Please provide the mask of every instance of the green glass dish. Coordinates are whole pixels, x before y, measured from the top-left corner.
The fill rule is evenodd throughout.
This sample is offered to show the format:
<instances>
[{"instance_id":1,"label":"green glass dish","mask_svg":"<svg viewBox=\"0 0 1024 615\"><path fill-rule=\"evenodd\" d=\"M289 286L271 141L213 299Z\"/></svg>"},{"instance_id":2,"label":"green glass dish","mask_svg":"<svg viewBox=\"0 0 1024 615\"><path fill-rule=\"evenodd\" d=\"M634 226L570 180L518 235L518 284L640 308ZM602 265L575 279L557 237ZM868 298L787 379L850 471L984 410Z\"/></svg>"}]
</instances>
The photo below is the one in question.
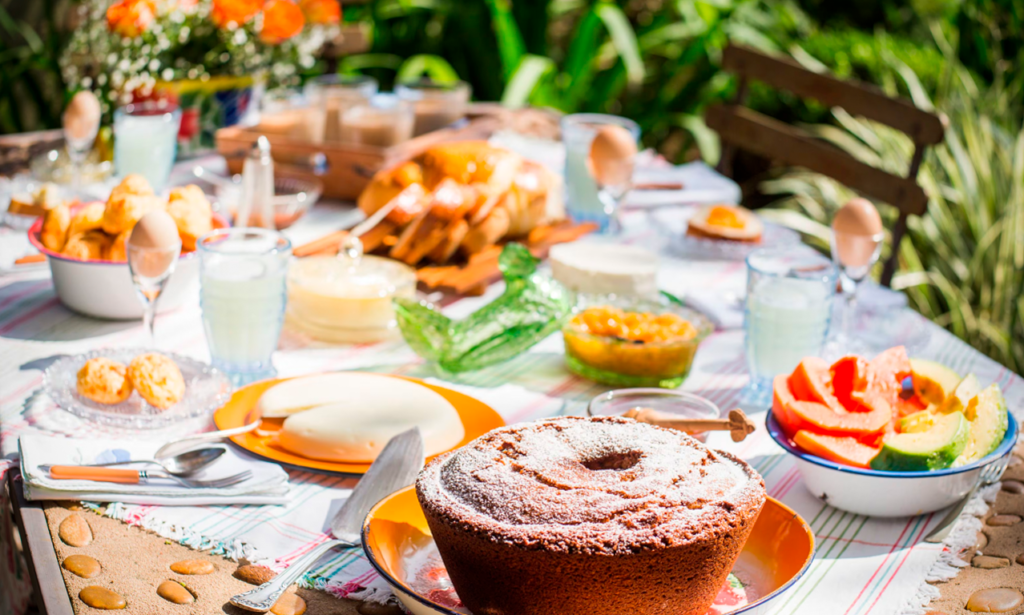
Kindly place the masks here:
<instances>
[{"instance_id":1,"label":"green glass dish","mask_svg":"<svg viewBox=\"0 0 1024 615\"><path fill-rule=\"evenodd\" d=\"M397 297L394 302L398 326L405 340L416 353L445 371L455 373L477 370L506 361L524 352L559 329L572 310L573 304L572 294L551 277L536 272L538 261L522 244L510 243L503 250L499 258L499 266L506 283L505 291L500 297L461 320L455 321L445 316L428 303Z\"/></svg>"},{"instance_id":2,"label":"green glass dish","mask_svg":"<svg viewBox=\"0 0 1024 615\"><path fill-rule=\"evenodd\" d=\"M579 311L596 306L611 306L630 312L645 312L659 314L672 313L688 321L696 331L694 336L675 340L648 342L595 335L570 320L562 327L567 367L572 373L601 384L625 387L645 387L676 388L684 382L690 371L699 345L715 329L711 321L701 314L670 299L654 300L607 295L581 297Z\"/></svg>"}]
</instances>

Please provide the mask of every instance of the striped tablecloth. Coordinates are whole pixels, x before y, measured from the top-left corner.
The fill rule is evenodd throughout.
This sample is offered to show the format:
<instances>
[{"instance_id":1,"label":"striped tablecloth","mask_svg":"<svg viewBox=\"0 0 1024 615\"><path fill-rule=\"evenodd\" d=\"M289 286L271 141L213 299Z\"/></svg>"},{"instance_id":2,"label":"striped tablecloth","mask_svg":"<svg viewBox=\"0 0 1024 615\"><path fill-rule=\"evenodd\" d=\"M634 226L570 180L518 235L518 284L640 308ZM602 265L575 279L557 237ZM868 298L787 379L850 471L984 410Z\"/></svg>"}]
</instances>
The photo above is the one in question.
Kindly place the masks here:
<instances>
[{"instance_id":1,"label":"striped tablecloth","mask_svg":"<svg viewBox=\"0 0 1024 615\"><path fill-rule=\"evenodd\" d=\"M981 521L966 514L946 546L920 542L943 514L888 520L872 519L839 511L815 499L803 487L794 463L761 429L739 445L716 433L710 444L739 454L763 474L769 493L798 511L812 526L817 540L816 557L808 573L777 603L774 613L861 615L916 612L933 591L925 581L951 577L960 565L959 550L971 543ZM58 302L45 269L0 277L0 452L11 461L19 434L34 431L77 437L101 437L110 434L61 410L39 392L45 358L99 348L141 344L144 338L139 322L100 322L73 314ZM353 483L344 479L293 470L291 504L279 507L257 506L174 508L110 504L104 513L195 547L282 567L326 538L326 519L345 499ZM554 415L581 413L587 400L606 389L570 375L564 368L561 342L557 335L501 367L468 374L444 384L463 390L492 405L510 423ZM431 378L440 378L402 343L341 347L316 344L286 332L274 362L283 376L331 370L355 369ZM735 406L747 380L741 330L716 331L702 346L684 389L703 395L724 408ZM942 361L961 373L975 372L983 383L999 382L1014 412L1024 406L1024 390L1020 378L935 326L906 316L929 334L914 354ZM745 282L742 262L685 262L666 256L659 283L667 290L681 294L690 289L738 292ZM335 552L302 581L342 596L379 597L382 585L359 551ZM198 307L195 303L157 319L158 344L164 349L208 360ZM623 241L656 248L665 246L665 238L644 213L629 214ZM300 242L322 233L345 214L343 209L321 206L289 233ZM493 287L486 297L458 301L447 308L452 316L470 312L500 290ZM764 408L746 408L756 421L763 421ZM982 514L986 507L979 497L968 512ZM167 438L167 432L137 437Z\"/></svg>"}]
</instances>

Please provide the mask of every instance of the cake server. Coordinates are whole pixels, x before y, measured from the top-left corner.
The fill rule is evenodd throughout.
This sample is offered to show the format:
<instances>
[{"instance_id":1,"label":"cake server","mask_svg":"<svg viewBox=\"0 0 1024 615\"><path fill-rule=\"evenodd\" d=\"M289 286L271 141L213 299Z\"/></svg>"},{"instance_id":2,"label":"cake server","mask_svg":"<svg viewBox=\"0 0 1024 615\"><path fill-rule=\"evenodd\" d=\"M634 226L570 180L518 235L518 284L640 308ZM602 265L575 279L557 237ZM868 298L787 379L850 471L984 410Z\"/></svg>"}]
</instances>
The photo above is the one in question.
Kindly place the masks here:
<instances>
[{"instance_id":1,"label":"cake server","mask_svg":"<svg viewBox=\"0 0 1024 615\"><path fill-rule=\"evenodd\" d=\"M356 548L360 546L360 533L363 522L370 508L386 496L413 483L416 477L423 467L425 459L423 438L418 428L413 428L392 438L359 482L343 505L329 522L332 537L311 550L270 581L252 590L232 597L229 602L239 607L256 612L265 612L270 610L283 593L326 553L335 547Z\"/></svg>"}]
</instances>

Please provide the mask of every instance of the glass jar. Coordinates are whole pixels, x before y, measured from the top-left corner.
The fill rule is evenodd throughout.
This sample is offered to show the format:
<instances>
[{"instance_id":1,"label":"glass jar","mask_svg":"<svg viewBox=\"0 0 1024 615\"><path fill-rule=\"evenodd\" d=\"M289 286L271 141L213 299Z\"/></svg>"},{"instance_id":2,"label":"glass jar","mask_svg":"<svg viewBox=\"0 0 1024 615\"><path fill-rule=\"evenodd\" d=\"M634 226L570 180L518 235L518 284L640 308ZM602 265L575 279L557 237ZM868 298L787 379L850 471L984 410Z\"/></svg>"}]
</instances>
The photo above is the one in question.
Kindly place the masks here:
<instances>
[{"instance_id":1,"label":"glass jar","mask_svg":"<svg viewBox=\"0 0 1024 615\"><path fill-rule=\"evenodd\" d=\"M412 104L415 112L413 135L417 136L443 128L463 118L465 115L471 92L470 86L466 82L458 81L447 85L427 80L397 85L394 91L400 98Z\"/></svg>"}]
</instances>

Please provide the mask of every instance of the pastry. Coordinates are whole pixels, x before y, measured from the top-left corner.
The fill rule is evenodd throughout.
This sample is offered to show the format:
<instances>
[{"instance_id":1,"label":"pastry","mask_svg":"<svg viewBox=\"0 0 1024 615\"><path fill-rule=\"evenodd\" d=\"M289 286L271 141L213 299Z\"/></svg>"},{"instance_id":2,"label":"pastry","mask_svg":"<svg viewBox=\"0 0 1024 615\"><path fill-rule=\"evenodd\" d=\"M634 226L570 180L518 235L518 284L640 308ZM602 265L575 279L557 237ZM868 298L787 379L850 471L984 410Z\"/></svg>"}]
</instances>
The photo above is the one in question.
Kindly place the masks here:
<instances>
[{"instance_id":1,"label":"pastry","mask_svg":"<svg viewBox=\"0 0 1024 615\"><path fill-rule=\"evenodd\" d=\"M458 596L472 613L550 614L555 604L560 615L595 615L648 614L705 615L743 548L767 496L762 479L750 466L729 454L710 450L686 434L621 418L563 417L497 429L429 463L417 480L416 491L432 534Z\"/></svg>"},{"instance_id":2,"label":"pastry","mask_svg":"<svg viewBox=\"0 0 1024 615\"><path fill-rule=\"evenodd\" d=\"M127 262L127 241L132 232L129 230L121 233L114 238L104 258L109 261L120 262Z\"/></svg>"},{"instance_id":3,"label":"pastry","mask_svg":"<svg viewBox=\"0 0 1024 615\"><path fill-rule=\"evenodd\" d=\"M66 242L71 219L70 210L66 204L61 204L50 210L45 216L40 236L40 240L45 247L50 250L58 253L62 251Z\"/></svg>"},{"instance_id":4,"label":"pastry","mask_svg":"<svg viewBox=\"0 0 1024 615\"><path fill-rule=\"evenodd\" d=\"M70 236L61 253L66 256L81 260L102 260L107 253L112 242L112 238L99 230L95 230Z\"/></svg>"},{"instance_id":5,"label":"pastry","mask_svg":"<svg viewBox=\"0 0 1024 615\"><path fill-rule=\"evenodd\" d=\"M105 204L100 202L95 202L84 206L77 211L71 218L68 234L70 236L81 234L94 230L98 230L102 228L105 210Z\"/></svg>"},{"instance_id":6,"label":"pastry","mask_svg":"<svg viewBox=\"0 0 1024 615\"><path fill-rule=\"evenodd\" d=\"M528 235L534 228L565 218L560 179L543 166L526 160L517 153L480 141L462 141L439 144L429 149L416 159L379 172L358 199L358 206L368 216L385 207L390 207L386 220L397 227L397 237L390 237L381 243L390 248L389 255L412 266L426 258L444 264L460 252L467 256L479 253L499 241Z\"/></svg>"},{"instance_id":7,"label":"pastry","mask_svg":"<svg viewBox=\"0 0 1024 615\"><path fill-rule=\"evenodd\" d=\"M57 187L51 183L47 182L31 193L13 194L7 211L13 214L32 216L42 216L63 202L59 195Z\"/></svg>"},{"instance_id":8,"label":"pastry","mask_svg":"<svg viewBox=\"0 0 1024 615\"><path fill-rule=\"evenodd\" d=\"M128 375L134 387L138 392L149 404L160 409L167 409L181 400L185 392L185 383L180 370L173 360L157 352L136 356L131 362L128 368Z\"/></svg>"},{"instance_id":9,"label":"pastry","mask_svg":"<svg viewBox=\"0 0 1024 615\"><path fill-rule=\"evenodd\" d=\"M164 203L160 198L152 195L118 194L113 193L107 203L103 220L103 230L110 235L117 235L125 231L131 230L134 226L144 215L150 211L164 208Z\"/></svg>"},{"instance_id":10,"label":"pastry","mask_svg":"<svg viewBox=\"0 0 1024 615\"><path fill-rule=\"evenodd\" d=\"M105 404L115 404L125 401L131 395L133 388L131 380L127 376L127 368L124 364L107 358L97 357L88 360L78 372L76 386L78 394L91 400Z\"/></svg>"},{"instance_id":11,"label":"pastry","mask_svg":"<svg viewBox=\"0 0 1024 615\"><path fill-rule=\"evenodd\" d=\"M195 185L183 186L170 190L167 211L173 219L178 229L182 242L183 249L191 251L195 249L197 239L212 230L212 207L201 188Z\"/></svg>"},{"instance_id":12,"label":"pastry","mask_svg":"<svg viewBox=\"0 0 1024 615\"><path fill-rule=\"evenodd\" d=\"M114 200L126 195L134 195L151 196L155 194L151 186L146 178L139 174L129 174L122 179L121 183L112 190L108 200Z\"/></svg>"},{"instance_id":13,"label":"pastry","mask_svg":"<svg viewBox=\"0 0 1024 615\"><path fill-rule=\"evenodd\" d=\"M689 219L687 233L692 236L746 242L759 242L764 231L764 226L760 219L749 210L739 206L718 204L702 207Z\"/></svg>"}]
</instances>

